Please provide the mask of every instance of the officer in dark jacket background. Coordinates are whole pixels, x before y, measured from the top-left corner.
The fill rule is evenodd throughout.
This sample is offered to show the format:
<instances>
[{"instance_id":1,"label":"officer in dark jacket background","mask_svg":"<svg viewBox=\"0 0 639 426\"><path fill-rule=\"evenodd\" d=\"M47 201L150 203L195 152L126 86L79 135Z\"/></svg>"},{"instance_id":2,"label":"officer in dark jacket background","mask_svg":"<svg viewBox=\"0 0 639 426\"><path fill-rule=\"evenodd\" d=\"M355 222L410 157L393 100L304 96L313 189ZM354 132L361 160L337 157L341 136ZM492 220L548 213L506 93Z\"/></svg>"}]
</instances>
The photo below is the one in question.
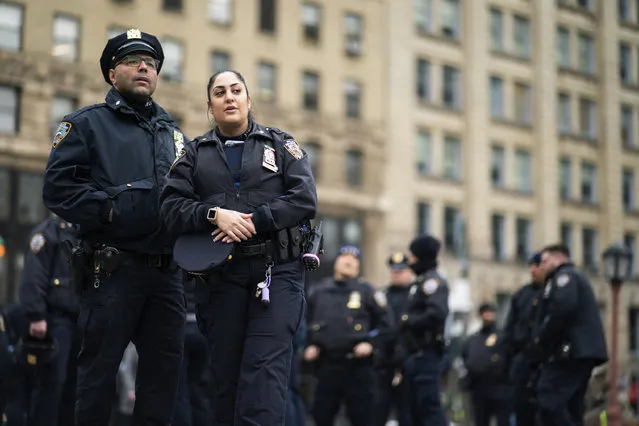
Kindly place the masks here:
<instances>
[{"instance_id":1,"label":"officer in dark jacket background","mask_svg":"<svg viewBox=\"0 0 639 426\"><path fill-rule=\"evenodd\" d=\"M82 246L77 248L71 260L75 274L86 275L82 280L81 307L78 322L83 335L79 358L76 413L78 426L108 425L116 376L123 353L130 340L134 341L139 354L136 401L132 420L137 424L169 425L173 415L182 355L185 313L182 274L172 260L172 242L161 223L159 213L159 194L177 151L182 149L184 137L168 113L152 100L164 58L162 47L156 37L133 28L107 41L99 62L105 82L112 86L104 103L88 106L66 116L59 126L45 172L43 196L45 205L65 220L78 225Z\"/></svg>"},{"instance_id":2,"label":"officer in dark jacket background","mask_svg":"<svg viewBox=\"0 0 639 426\"><path fill-rule=\"evenodd\" d=\"M373 364L373 338L377 334L386 335L390 326L390 320L385 295L381 292L376 292L371 285L359 278L360 270L360 251L356 246L346 245L340 248L334 266L334 276L326 279L312 286L309 292L307 317L308 327L308 339L304 357L307 362L316 362L317 385L312 413L316 426L331 426L343 401L346 407L346 414L353 426L370 426L373 422L375 401L376 379Z\"/></svg>"},{"instance_id":3,"label":"officer in dark jacket background","mask_svg":"<svg viewBox=\"0 0 639 426\"><path fill-rule=\"evenodd\" d=\"M441 243L433 236L425 235L414 239L410 245L411 268L417 276L416 280L409 290L409 297L405 311L400 318L403 342L409 355L405 363L405 380L409 381L411 410L414 425L447 426L447 420L441 404L441 366L445 342L444 335L445 323L449 312L448 301L449 290L447 282L437 272L437 258Z\"/></svg>"},{"instance_id":4,"label":"officer in dark jacket background","mask_svg":"<svg viewBox=\"0 0 639 426\"><path fill-rule=\"evenodd\" d=\"M29 334L37 339L51 338L57 346L57 351L53 360L46 364L33 360L35 364L34 386L29 413L29 425L64 426L73 424L75 401L76 360L79 348L78 340L79 336L76 323L79 309L78 298L70 282L68 258L62 249L62 243L67 240L74 244L76 231L75 226L54 215L36 226L32 233L28 249L25 255L25 263L20 285L20 301L30 322Z\"/></svg>"},{"instance_id":5,"label":"officer in dark jacket background","mask_svg":"<svg viewBox=\"0 0 639 426\"><path fill-rule=\"evenodd\" d=\"M531 375L536 366L531 365L531 361L525 353L525 349L531 340L536 318L536 314L544 284L544 272L541 266L541 252L537 252L529 259L531 282L518 290L511 298L509 311L504 330L501 346L503 347L513 388L513 406L518 426L535 426L537 417L530 414L536 412L535 395L535 390L531 382Z\"/></svg>"},{"instance_id":6,"label":"officer in dark jacket background","mask_svg":"<svg viewBox=\"0 0 639 426\"><path fill-rule=\"evenodd\" d=\"M495 419L498 426L509 426L512 411L511 388L506 367L506 361L501 343L501 334L496 325L496 309L494 305L485 302L479 308L479 315L482 321L482 326L480 330L469 337L465 343L462 352L462 358L467 371L466 382L471 395L475 423L474 426L491 426L491 419Z\"/></svg>"},{"instance_id":7,"label":"officer in dark jacket background","mask_svg":"<svg viewBox=\"0 0 639 426\"><path fill-rule=\"evenodd\" d=\"M284 421L287 388L293 352L293 339L304 315L304 267L301 260L302 240L301 227L316 215L317 199L315 184L308 158L290 134L258 124L250 117L251 101L243 76L235 71L224 71L211 76L207 86L208 105L217 127L188 143L171 169L162 196L162 214L169 231L178 238L175 252L177 261L203 248L181 246L182 242L194 235L205 238L205 250L212 247L211 255L214 259L221 250L227 262L205 270L187 270L205 275L205 282L198 289L197 320L210 345L216 395L213 410L216 426L245 424L278 425Z\"/></svg>"},{"instance_id":8,"label":"officer in dark jacket background","mask_svg":"<svg viewBox=\"0 0 639 426\"><path fill-rule=\"evenodd\" d=\"M404 351L401 343L399 329L394 327L392 335L389 339L382 340L376 365L378 376L378 391L374 422L378 426L385 426L390 414L394 409L399 426L411 426L409 398L407 382L404 378L403 362L404 358ZM387 299L389 312L392 317L393 325L401 324L400 316L404 313L410 290L415 278L410 266L408 257L403 252L396 252L389 257L388 262L391 279L390 285L383 291Z\"/></svg>"},{"instance_id":9,"label":"officer in dark jacket background","mask_svg":"<svg viewBox=\"0 0 639 426\"><path fill-rule=\"evenodd\" d=\"M608 358L604 330L597 303L591 284L585 276L576 270L570 259L570 253L567 247L562 244L555 244L542 249L542 264L546 277L546 283L538 314L539 321L533 333L533 341L527 351L542 360L543 364L537 386L540 423L545 426L575 426L583 424L585 407L584 400L593 368L607 362Z\"/></svg>"}]
</instances>

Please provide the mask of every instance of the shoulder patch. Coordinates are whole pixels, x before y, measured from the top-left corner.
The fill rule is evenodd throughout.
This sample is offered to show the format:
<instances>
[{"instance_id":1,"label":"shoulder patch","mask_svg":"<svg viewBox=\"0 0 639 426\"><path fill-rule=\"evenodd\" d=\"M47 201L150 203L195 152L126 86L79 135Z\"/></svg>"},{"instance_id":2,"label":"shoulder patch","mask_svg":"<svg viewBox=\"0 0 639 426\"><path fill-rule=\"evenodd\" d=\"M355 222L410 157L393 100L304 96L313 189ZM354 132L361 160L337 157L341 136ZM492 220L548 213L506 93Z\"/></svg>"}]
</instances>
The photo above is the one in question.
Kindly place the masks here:
<instances>
[{"instance_id":1,"label":"shoulder patch","mask_svg":"<svg viewBox=\"0 0 639 426\"><path fill-rule=\"evenodd\" d=\"M178 154L177 154L175 159L170 168L169 171L170 172L176 163L186 155L186 151L183 147Z\"/></svg>"},{"instance_id":2,"label":"shoulder patch","mask_svg":"<svg viewBox=\"0 0 639 426\"><path fill-rule=\"evenodd\" d=\"M425 294L430 295L434 293L437 289L439 285L438 279L432 278L427 280L422 284L422 289Z\"/></svg>"},{"instance_id":3,"label":"shoulder patch","mask_svg":"<svg viewBox=\"0 0 639 426\"><path fill-rule=\"evenodd\" d=\"M46 242L44 235L42 233L38 233L33 235L30 241L30 248L33 253L37 254L44 246Z\"/></svg>"},{"instance_id":4,"label":"shoulder patch","mask_svg":"<svg viewBox=\"0 0 639 426\"><path fill-rule=\"evenodd\" d=\"M174 128L173 140L174 138L175 151L176 157L180 154L184 147L184 138L183 134L179 131L175 129Z\"/></svg>"},{"instance_id":5,"label":"shoulder patch","mask_svg":"<svg viewBox=\"0 0 639 426\"><path fill-rule=\"evenodd\" d=\"M64 121L66 122L61 122L57 130L53 139L52 147L55 148L70 132L72 127L71 123Z\"/></svg>"},{"instance_id":6,"label":"shoulder patch","mask_svg":"<svg viewBox=\"0 0 639 426\"><path fill-rule=\"evenodd\" d=\"M301 159L304 155L300 147L294 139L288 139L283 141L284 145L284 146L287 151L297 160Z\"/></svg>"},{"instance_id":7,"label":"shoulder patch","mask_svg":"<svg viewBox=\"0 0 639 426\"><path fill-rule=\"evenodd\" d=\"M377 304L382 308L386 308L387 304L387 299L386 294L382 291L376 291L374 294L374 298Z\"/></svg>"},{"instance_id":8,"label":"shoulder patch","mask_svg":"<svg viewBox=\"0 0 639 426\"><path fill-rule=\"evenodd\" d=\"M559 288L564 287L570 280L570 276L567 274L561 274L557 279L556 281Z\"/></svg>"}]
</instances>

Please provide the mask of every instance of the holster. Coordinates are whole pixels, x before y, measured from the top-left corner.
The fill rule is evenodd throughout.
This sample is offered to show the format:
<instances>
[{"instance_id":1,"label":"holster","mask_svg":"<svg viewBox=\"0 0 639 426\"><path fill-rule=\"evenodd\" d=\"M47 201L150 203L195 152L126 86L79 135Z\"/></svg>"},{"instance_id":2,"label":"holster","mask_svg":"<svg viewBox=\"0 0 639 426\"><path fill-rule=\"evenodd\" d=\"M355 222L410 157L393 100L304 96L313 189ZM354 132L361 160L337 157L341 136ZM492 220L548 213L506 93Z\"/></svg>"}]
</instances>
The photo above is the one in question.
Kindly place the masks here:
<instances>
[{"instance_id":1,"label":"holster","mask_svg":"<svg viewBox=\"0 0 639 426\"><path fill-rule=\"evenodd\" d=\"M299 258L302 251L302 236L297 226L292 228L282 229L275 234L275 248L276 252L275 254L278 261L284 263Z\"/></svg>"},{"instance_id":2,"label":"holster","mask_svg":"<svg viewBox=\"0 0 639 426\"><path fill-rule=\"evenodd\" d=\"M120 253L118 249L111 247L107 246L100 249L94 251L93 256L93 264L94 268L106 273L106 274L110 274L116 269L120 262Z\"/></svg>"},{"instance_id":3,"label":"holster","mask_svg":"<svg viewBox=\"0 0 639 426\"><path fill-rule=\"evenodd\" d=\"M81 295L82 292L87 284L91 269L90 263L91 257L91 253L80 243L74 246L72 242L68 240L62 241L62 249L68 258L69 266L69 278L70 286L77 295Z\"/></svg>"}]
</instances>

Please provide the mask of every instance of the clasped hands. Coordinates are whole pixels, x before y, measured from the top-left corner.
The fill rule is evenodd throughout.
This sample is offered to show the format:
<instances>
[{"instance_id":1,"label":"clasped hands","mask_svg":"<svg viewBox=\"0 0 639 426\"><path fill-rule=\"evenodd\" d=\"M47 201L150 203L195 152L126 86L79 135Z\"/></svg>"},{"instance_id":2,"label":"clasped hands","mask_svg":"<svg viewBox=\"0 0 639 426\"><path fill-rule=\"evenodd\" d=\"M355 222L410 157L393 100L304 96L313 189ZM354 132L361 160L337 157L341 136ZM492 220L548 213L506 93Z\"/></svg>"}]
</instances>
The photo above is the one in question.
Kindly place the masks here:
<instances>
[{"instance_id":1,"label":"clasped hands","mask_svg":"<svg viewBox=\"0 0 639 426\"><path fill-rule=\"evenodd\" d=\"M225 243L239 242L247 240L256 234L255 227L252 220L252 214L241 213L233 210L218 208L215 221L209 221L218 227L213 231L214 241L221 241Z\"/></svg>"}]
</instances>

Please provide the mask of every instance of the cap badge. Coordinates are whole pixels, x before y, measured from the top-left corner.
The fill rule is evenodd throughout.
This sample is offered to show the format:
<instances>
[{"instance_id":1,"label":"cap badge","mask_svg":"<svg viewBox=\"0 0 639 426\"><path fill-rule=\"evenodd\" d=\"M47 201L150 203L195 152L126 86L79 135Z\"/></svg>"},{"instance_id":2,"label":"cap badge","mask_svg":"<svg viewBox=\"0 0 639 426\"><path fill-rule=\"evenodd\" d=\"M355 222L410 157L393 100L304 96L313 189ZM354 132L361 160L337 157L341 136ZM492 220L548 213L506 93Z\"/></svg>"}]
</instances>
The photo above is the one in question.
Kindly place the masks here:
<instances>
[{"instance_id":1,"label":"cap badge","mask_svg":"<svg viewBox=\"0 0 639 426\"><path fill-rule=\"evenodd\" d=\"M141 33L139 29L129 29L127 32L127 39L141 39Z\"/></svg>"}]
</instances>

